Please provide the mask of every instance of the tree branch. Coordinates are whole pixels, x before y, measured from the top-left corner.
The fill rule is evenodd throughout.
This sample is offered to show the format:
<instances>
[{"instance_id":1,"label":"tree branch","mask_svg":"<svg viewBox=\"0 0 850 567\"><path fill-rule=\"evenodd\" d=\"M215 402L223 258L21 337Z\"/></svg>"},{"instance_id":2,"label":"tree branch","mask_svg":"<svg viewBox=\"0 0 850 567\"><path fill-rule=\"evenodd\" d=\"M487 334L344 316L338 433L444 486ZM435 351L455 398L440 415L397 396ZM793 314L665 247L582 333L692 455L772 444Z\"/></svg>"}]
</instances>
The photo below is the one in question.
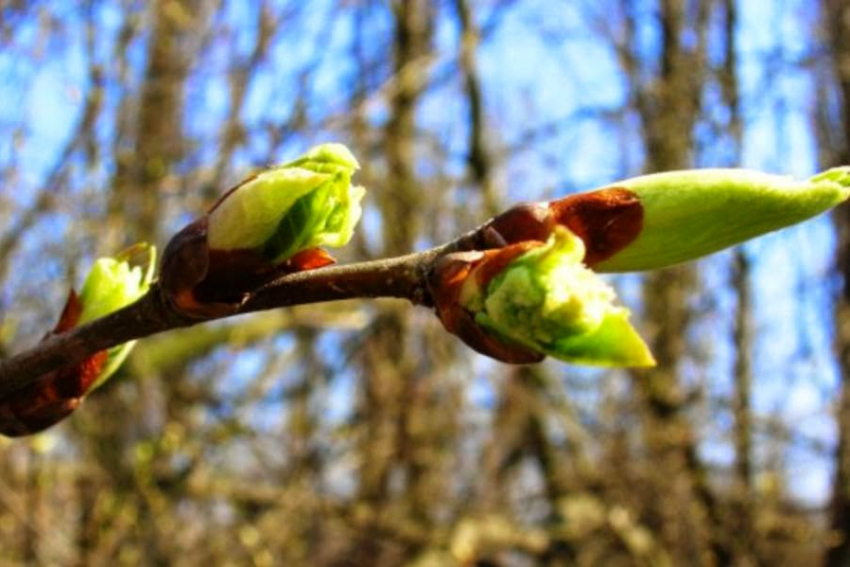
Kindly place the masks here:
<instances>
[{"instance_id":1,"label":"tree branch","mask_svg":"<svg viewBox=\"0 0 850 567\"><path fill-rule=\"evenodd\" d=\"M406 299L415 305L431 306L432 302L426 282L426 276L436 260L444 254L470 248L474 232L445 245L422 252L398 257L323 268L289 274L258 289L237 309L227 317L253 312L297 305L357 298L392 297ZM224 317L189 318L177 312L163 298L158 285L154 284L145 296L136 302L107 316L61 334L51 336L32 348L0 362L0 398L31 384L50 371L77 364L99 351L130 341L177 328L186 327Z\"/></svg>"}]
</instances>

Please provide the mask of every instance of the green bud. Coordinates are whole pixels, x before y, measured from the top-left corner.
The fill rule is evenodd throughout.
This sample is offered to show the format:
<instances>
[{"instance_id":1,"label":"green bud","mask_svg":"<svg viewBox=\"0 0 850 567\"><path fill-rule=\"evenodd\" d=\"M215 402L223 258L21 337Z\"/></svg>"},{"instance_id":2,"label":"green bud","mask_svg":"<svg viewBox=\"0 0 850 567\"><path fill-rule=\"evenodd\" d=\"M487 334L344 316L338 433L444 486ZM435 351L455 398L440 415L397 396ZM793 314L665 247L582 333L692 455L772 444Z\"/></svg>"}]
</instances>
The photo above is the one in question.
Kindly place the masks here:
<instances>
[{"instance_id":1,"label":"green bud","mask_svg":"<svg viewBox=\"0 0 850 567\"><path fill-rule=\"evenodd\" d=\"M573 363L603 366L650 366L655 363L646 345L628 321L629 311L623 307L614 305L615 291L582 263L586 250L583 241L564 227L556 226L546 243L517 257L481 288L474 277L467 278L460 296L460 303L475 315L476 323L507 341Z\"/></svg>"},{"instance_id":2,"label":"green bud","mask_svg":"<svg viewBox=\"0 0 850 567\"><path fill-rule=\"evenodd\" d=\"M119 254L115 258L105 257L96 260L85 280L79 298L82 307L78 325L105 316L134 302L146 293L153 278L156 261L156 248L145 243L140 243ZM92 387L96 388L114 373L132 349L136 341L132 341L109 349L107 361L99 373Z\"/></svg>"},{"instance_id":3,"label":"green bud","mask_svg":"<svg viewBox=\"0 0 850 567\"><path fill-rule=\"evenodd\" d=\"M339 143L326 143L312 148L301 157L281 166L287 168L299 167L304 169L321 173L335 173L342 172L350 175L360 167L358 161L347 147Z\"/></svg>"},{"instance_id":4,"label":"green bud","mask_svg":"<svg viewBox=\"0 0 850 567\"><path fill-rule=\"evenodd\" d=\"M601 272L623 272L656 269L695 259L750 239L803 221L828 210L850 197L850 167L839 167L817 175L805 181L795 181L789 177L739 169L714 169L679 171L642 176L613 184L611 186L627 189L637 196L643 208L643 228L634 240L611 257L595 265L594 269Z\"/></svg>"},{"instance_id":5,"label":"green bud","mask_svg":"<svg viewBox=\"0 0 850 567\"><path fill-rule=\"evenodd\" d=\"M364 188L351 185L351 176L360 167L349 150L341 144L325 144L313 148L301 158L261 173L245 182L223 198L209 214L208 241L210 249L225 250L255 250L271 261L285 260L301 250L321 246L339 247L345 245L350 239L361 214L360 202L365 192Z\"/></svg>"}]
</instances>

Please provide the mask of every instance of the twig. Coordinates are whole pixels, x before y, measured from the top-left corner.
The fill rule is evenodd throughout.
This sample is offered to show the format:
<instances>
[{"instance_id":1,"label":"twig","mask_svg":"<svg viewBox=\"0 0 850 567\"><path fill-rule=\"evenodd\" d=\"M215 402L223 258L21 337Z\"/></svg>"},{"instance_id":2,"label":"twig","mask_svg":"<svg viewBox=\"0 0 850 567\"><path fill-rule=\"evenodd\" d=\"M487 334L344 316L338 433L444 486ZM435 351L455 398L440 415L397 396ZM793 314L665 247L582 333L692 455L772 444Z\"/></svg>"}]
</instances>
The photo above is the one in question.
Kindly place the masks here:
<instances>
[{"instance_id":1,"label":"twig","mask_svg":"<svg viewBox=\"0 0 850 567\"><path fill-rule=\"evenodd\" d=\"M130 341L173 329L190 326L212 320L252 312L299 305L357 298L391 297L407 299L415 305L433 305L426 282L427 273L439 257L447 253L468 248L474 232L443 246L422 252L393 258L328 267L286 275L254 292L247 301L232 313L221 317L189 318L175 311L163 298L158 285L154 284L145 296L127 307L64 333L50 337L32 348L0 362L0 398L33 383L40 377L53 370L77 364L99 351Z\"/></svg>"}]
</instances>

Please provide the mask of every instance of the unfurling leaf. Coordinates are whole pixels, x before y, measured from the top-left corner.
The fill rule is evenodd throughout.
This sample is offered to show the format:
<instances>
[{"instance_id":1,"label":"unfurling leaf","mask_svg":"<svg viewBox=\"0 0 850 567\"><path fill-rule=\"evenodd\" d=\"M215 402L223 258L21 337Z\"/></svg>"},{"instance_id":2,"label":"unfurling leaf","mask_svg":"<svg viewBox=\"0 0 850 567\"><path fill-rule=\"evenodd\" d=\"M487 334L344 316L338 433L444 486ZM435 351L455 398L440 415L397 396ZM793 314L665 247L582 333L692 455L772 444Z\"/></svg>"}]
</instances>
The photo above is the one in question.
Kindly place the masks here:
<instances>
[{"instance_id":1,"label":"unfurling leaf","mask_svg":"<svg viewBox=\"0 0 850 567\"><path fill-rule=\"evenodd\" d=\"M59 369L43 376L26 387L0 399L0 435L15 436L36 433L64 419L81 404L86 395L101 385L115 372L134 346L135 340L108 350L97 352L78 365ZM112 257L105 257L97 260L88 274L79 297L72 289L57 325L44 338L61 333L118 310L134 302L148 291L156 263L156 248L142 242Z\"/></svg>"},{"instance_id":2,"label":"unfurling leaf","mask_svg":"<svg viewBox=\"0 0 850 567\"><path fill-rule=\"evenodd\" d=\"M460 241L460 251L447 254L437 262L429 280L437 314L446 328L476 350L504 362L519 363L536 362L546 355L581 364L612 366L646 366L654 364L651 354L628 320L627 309L613 305L614 293L594 272L626 272L658 269L695 259L758 236L800 222L832 208L850 197L850 167L839 167L798 183L787 177L737 169L689 170L642 176L548 202L515 205Z\"/></svg>"},{"instance_id":3,"label":"unfurling leaf","mask_svg":"<svg viewBox=\"0 0 850 567\"><path fill-rule=\"evenodd\" d=\"M615 254L595 265L594 269L601 272L624 272L656 269L692 260L773 231L796 224L826 211L846 200L850 194L850 167L841 167L819 174L805 181L796 181L789 177L739 169L709 169L669 172L643 176L612 184L617 188L631 192L643 208L643 228L634 240Z\"/></svg>"},{"instance_id":4,"label":"unfurling leaf","mask_svg":"<svg viewBox=\"0 0 850 567\"><path fill-rule=\"evenodd\" d=\"M359 166L350 151L342 144L325 144L313 148L299 159L252 176L224 195L205 216L181 230L171 241L165 251L160 279L164 293L175 308L189 316L224 314L237 308L250 292L271 280L284 274L323 266L333 262L333 258L318 247L339 247L347 244L361 215L360 202L365 192L364 188L351 185L351 177Z\"/></svg>"},{"instance_id":5,"label":"unfurling leaf","mask_svg":"<svg viewBox=\"0 0 850 567\"><path fill-rule=\"evenodd\" d=\"M628 310L614 304L615 291L582 263L585 253L584 243L565 227L556 226L546 243L526 243L523 247L512 246L499 251L491 251L475 261L463 279L457 299L458 307L469 313L480 328L503 343L541 355L549 355L573 363L602 366L652 366L654 361L645 344L628 321ZM487 352L492 356L499 358L498 353Z\"/></svg>"}]
</instances>

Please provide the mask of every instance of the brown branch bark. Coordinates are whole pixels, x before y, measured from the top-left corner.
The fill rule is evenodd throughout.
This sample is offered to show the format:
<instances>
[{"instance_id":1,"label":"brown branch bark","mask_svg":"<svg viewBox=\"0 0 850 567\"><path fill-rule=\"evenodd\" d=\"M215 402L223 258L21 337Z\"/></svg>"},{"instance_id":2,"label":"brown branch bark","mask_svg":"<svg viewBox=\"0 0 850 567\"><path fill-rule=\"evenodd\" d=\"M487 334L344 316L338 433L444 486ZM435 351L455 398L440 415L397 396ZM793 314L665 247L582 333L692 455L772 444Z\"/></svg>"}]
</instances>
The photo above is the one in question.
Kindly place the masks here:
<instances>
[{"instance_id":1,"label":"brown branch bark","mask_svg":"<svg viewBox=\"0 0 850 567\"><path fill-rule=\"evenodd\" d=\"M423 252L392 258L330 267L287 275L259 289L238 309L228 316L297 305L357 298L392 297L406 299L417 305L431 305L431 299L425 283L425 276L435 261L443 254L467 248L470 237L466 235L446 245ZM165 302L156 283L145 296L135 303L111 314L65 333L51 337L30 349L0 362L0 398L33 382L51 370L79 363L96 352L136 339L173 329L190 326L219 318L192 319L178 313Z\"/></svg>"},{"instance_id":2,"label":"brown branch bark","mask_svg":"<svg viewBox=\"0 0 850 567\"><path fill-rule=\"evenodd\" d=\"M360 399L355 410L363 415L361 434L356 450L357 458L366 465L358 470L357 499L371 517L368 525L336 561L350 566L399 564L418 554L422 543L394 534L382 534L381 520L392 508L401 507L417 532L427 533L431 525L430 510L436 484L431 482L439 465L439 452L428 439L433 421L421 416L432 415L435 409L425 391L435 385L419 372L421 365L418 353L407 346L413 334L412 322L396 309L386 308L378 311L373 322L365 331L357 361L362 374ZM433 4L424 0L404 0L391 3L393 27L391 44L394 91L388 95L388 118L378 138L386 149L386 178L374 188L382 218L382 254L393 256L410 249L420 233L424 190L415 167L422 157L418 144L417 109L431 81L430 73L423 67L431 55L435 13ZM396 473L406 480L393 491L392 480ZM422 460L425 450L434 458ZM424 428L416 423L429 423Z\"/></svg>"}]
</instances>

